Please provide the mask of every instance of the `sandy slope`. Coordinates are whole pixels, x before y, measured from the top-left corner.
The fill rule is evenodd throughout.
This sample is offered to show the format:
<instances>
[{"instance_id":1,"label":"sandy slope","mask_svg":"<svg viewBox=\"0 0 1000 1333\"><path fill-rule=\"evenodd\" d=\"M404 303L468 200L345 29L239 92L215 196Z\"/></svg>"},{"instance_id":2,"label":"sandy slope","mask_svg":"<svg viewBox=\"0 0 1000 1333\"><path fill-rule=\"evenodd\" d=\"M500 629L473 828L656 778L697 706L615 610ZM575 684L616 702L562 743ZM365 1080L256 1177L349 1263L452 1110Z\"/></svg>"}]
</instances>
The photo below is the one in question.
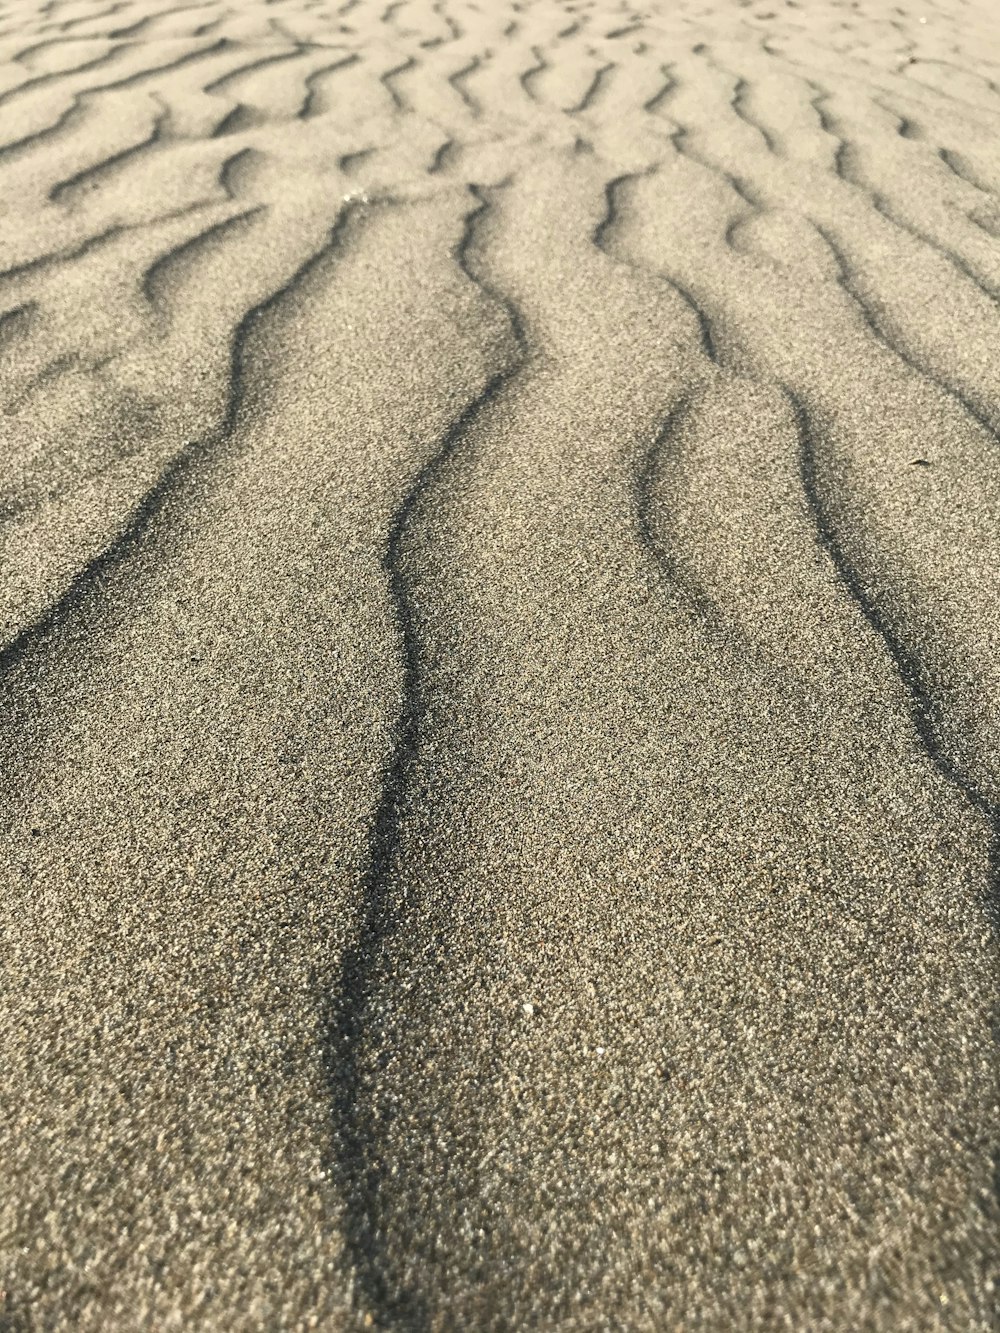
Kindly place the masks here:
<instances>
[{"instance_id":1,"label":"sandy slope","mask_svg":"<svg viewBox=\"0 0 1000 1333\"><path fill-rule=\"evenodd\" d=\"M0 13L0 428L2 435L0 1022L0 1330L58 1329L990 1330L998 1312L997 864L1000 857L1000 40L987 0L625 3L263 0L156 7L150 0L9 0Z\"/></svg>"}]
</instances>

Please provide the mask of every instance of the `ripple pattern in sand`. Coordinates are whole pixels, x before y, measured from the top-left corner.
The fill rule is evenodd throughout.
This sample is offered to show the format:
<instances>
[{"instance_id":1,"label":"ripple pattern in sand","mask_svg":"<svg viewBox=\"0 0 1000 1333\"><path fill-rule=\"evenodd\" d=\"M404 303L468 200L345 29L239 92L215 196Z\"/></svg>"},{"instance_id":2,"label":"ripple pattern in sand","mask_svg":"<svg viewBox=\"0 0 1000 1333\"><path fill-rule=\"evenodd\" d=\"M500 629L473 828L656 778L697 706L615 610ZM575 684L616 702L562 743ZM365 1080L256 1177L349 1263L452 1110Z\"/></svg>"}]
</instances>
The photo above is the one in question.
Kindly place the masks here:
<instances>
[{"instance_id":1,"label":"ripple pattern in sand","mask_svg":"<svg viewBox=\"0 0 1000 1333\"><path fill-rule=\"evenodd\" d=\"M0 1328L992 1329L998 1312L997 864L1000 857L1000 319L1000 47L985 3L901 5L424 0L48 1L0 5L0 426L7 465L0 485L0 791L6 832L0 878Z\"/></svg>"}]
</instances>

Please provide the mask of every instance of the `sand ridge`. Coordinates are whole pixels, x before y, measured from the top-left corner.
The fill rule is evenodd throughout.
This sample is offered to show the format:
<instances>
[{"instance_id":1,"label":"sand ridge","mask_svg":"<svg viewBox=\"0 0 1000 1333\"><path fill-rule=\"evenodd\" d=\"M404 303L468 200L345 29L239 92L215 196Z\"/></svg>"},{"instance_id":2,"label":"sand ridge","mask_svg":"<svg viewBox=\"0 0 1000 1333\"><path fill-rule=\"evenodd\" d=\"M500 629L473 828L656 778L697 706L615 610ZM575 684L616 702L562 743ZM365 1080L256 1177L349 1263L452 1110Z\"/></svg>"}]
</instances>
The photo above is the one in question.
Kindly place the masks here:
<instances>
[{"instance_id":1,"label":"sand ridge","mask_svg":"<svg viewBox=\"0 0 1000 1333\"><path fill-rule=\"evenodd\" d=\"M0 8L0 429L4 444L0 779L4 816L0 925L0 1329L991 1329L998 1315L997 859L1000 834L1000 490L996 348L1000 283L1000 46L985 3L605 3L319 0L49 2Z\"/></svg>"}]
</instances>

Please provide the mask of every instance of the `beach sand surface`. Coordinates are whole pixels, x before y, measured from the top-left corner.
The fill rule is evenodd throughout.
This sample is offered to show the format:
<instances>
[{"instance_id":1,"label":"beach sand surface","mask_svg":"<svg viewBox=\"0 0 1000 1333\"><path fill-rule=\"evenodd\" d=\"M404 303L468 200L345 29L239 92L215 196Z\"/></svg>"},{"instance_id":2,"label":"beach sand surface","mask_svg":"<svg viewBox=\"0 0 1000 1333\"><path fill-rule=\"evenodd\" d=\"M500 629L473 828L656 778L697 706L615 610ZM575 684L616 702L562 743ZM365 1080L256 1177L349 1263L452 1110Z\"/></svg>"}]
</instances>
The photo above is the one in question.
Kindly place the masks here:
<instances>
[{"instance_id":1,"label":"beach sand surface","mask_svg":"<svg viewBox=\"0 0 1000 1333\"><path fill-rule=\"evenodd\" d=\"M0 811L0 1330L176 1330L757 1330L987 1333L1000 1317L1000 1065L997 1052L1000 825L1000 32L989 0L402 0L8 1L0 7Z\"/></svg>"}]
</instances>

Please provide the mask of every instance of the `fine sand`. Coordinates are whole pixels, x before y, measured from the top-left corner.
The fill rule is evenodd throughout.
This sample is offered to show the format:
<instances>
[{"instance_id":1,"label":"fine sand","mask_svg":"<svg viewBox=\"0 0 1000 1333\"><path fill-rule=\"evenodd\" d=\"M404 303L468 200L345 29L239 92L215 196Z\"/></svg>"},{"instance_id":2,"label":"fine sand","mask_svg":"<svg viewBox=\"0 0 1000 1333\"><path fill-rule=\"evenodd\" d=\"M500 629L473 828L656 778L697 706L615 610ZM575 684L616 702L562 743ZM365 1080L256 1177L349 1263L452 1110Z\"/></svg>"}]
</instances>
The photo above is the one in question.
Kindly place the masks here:
<instances>
[{"instance_id":1,"label":"fine sand","mask_svg":"<svg viewBox=\"0 0 1000 1333\"><path fill-rule=\"evenodd\" d=\"M998 869L1000 854L1000 35L992 0L203 0L6 0L0 7L0 622L0 1331L40 1330L788 1330L989 1331L1000 1317Z\"/></svg>"}]
</instances>

